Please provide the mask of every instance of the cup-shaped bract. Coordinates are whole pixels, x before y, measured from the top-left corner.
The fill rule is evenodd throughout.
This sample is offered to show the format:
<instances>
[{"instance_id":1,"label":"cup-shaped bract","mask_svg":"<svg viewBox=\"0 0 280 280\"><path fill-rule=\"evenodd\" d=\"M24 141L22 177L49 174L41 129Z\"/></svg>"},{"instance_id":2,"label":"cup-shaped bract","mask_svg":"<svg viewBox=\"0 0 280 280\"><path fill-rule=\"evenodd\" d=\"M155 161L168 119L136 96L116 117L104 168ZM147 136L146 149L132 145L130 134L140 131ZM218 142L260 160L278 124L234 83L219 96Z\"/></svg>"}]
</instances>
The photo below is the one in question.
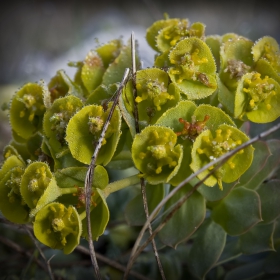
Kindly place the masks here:
<instances>
[{"instance_id":1,"label":"cup-shaped bract","mask_svg":"<svg viewBox=\"0 0 280 280\"><path fill-rule=\"evenodd\" d=\"M140 133L136 135L132 144L132 157L135 164L136 168L143 173L144 179L145 177L150 184L156 184L160 183L167 182L178 172L182 159L183 149L181 145L175 145L177 141L177 137L173 130L169 128L165 127L157 126L149 126L145 128Z\"/></svg>"},{"instance_id":2,"label":"cup-shaped bract","mask_svg":"<svg viewBox=\"0 0 280 280\"><path fill-rule=\"evenodd\" d=\"M177 18L173 18L171 19L167 18L167 19L160 20L153 23L147 30L146 35L146 39L149 45L155 50L159 52L160 52L159 48L157 45L157 37L162 29L169 26L173 26L177 24L181 20ZM183 20L186 21L187 21L187 19Z\"/></svg>"},{"instance_id":3,"label":"cup-shaped bract","mask_svg":"<svg viewBox=\"0 0 280 280\"><path fill-rule=\"evenodd\" d=\"M204 38L205 26L205 25L199 22L193 23L190 27L187 19L177 19L173 24L165 27L161 29L156 37L156 41L157 47L160 51L160 52L164 52L169 50L175 46L179 41L185 38L192 37Z\"/></svg>"},{"instance_id":4,"label":"cup-shaped bract","mask_svg":"<svg viewBox=\"0 0 280 280\"><path fill-rule=\"evenodd\" d=\"M87 55L84 61L81 71L81 79L89 94L100 85L102 81L104 74L110 63L112 63L120 53L122 46L122 40L113 40L101 46L100 46L94 50L91 50Z\"/></svg>"},{"instance_id":5,"label":"cup-shaped bract","mask_svg":"<svg viewBox=\"0 0 280 280\"><path fill-rule=\"evenodd\" d=\"M171 65L168 71L171 79L184 95L185 94L189 99L201 99L209 96L216 91L217 87L216 76L216 67L213 55L207 44L200 39L195 37L191 37L179 41L174 48L170 50L169 58Z\"/></svg>"},{"instance_id":6,"label":"cup-shaped bract","mask_svg":"<svg viewBox=\"0 0 280 280\"><path fill-rule=\"evenodd\" d=\"M66 129L66 141L68 142L69 148L73 157L82 163L89 164L97 143L99 139L104 125L109 114L112 103L109 103L107 110L105 112L102 106L94 105L89 105L84 107L71 118ZM109 163L113 156L119 140L121 132L121 115L119 110L117 107L113 114L104 138L101 144L102 145L97 158L96 163L105 165Z\"/></svg>"},{"instance_id":7,"label":"cup-shaped bract","mask_svg":"<svg viewBox=\"0 0 280 280\"><path fill-rule=\"evenodd\" d=\"M239 146L243 143L249 140L249 139L243 132L232 126L225 124L221 124L213 134L210 130L206 130L199 135L194 142L191 155L192 157L192 162L190 166L195 173L197 171L207 164ZM229 183L233 182L239 178L250 166L252 162L254 148L250 145L235 154L224 164L204 181L204 184L211 187L217 183L222 190L222 182ZM202 179L215 167L213 166L197 175L198 179Z\"/></svg>"},{"instance_id":8,"label":"cup-shaped bract","mask_svg":"<svg viewBox=\"0 0 280 280\"><path fill-rule=\"evenodd\" d=\"M154 68L137 71L136 76L136 84L137 96L135 100L131 101L132 104L128 104L129 100L133 99L133 94L132 87L128 85L123 93L123 98L126 106L129 111L133 114L134 107L132 106L136 101L138 109L139 121L148 124L154 124L159 117L168 109L176 105L180 98L180 92L173 83L169 84L169 78L168 74L164 71L160 69Z\"/></svg>"},{"instance_id":9,"label":"cup-shaped bract","mask_svg":"<svg viewBox=\"0 0 280 280\"><path fill-rule=\"evenodd\" d=\"M22 224L27 223L29 219L29 208L26 204L21 195L20 190L21 177L24 172L25 165L16 155L11 155L4 162L0 171L0 209L3 214L6 218L12 222Z\"/></svg>"},{"instance_id":10,"label":"cup-shaped bract","mask_svg":"<svg viewBox=\"0 0 280 280\"><path fill-rule=\"evenodd\" d=\"M253 122L258 123L264 123L271 122L277 119L280 115L280 85L273 79L266 76L262 78L260 73L252 72L244 75L239 83L235 96L234 113L234 118L244 119L248 119Z\"/></svg>"},{"instance_id":11,"label":"cup-shaped bract","mask_svg":"<svg viewBox=\"0 0 280 280\"><path fill-rule=\"evenodd\" d=\"M76 209L72 206L66 207L60 203L54 202L49 204L48 204L39 211L35 217L34 226L34 233L36 237L39 241L47 246L54 249L63 249L64 254L70 254L80 242L80 238L82 230L82 226L80 218L78 213Z\"/></svg>"},{"instance_id":12,"label":"cup-shaped bract","mask_svg":"<svg viewBox=\"0 0 280 280\"><path fill-rule=\"evenodd\" d=\"M253 56L251 52L252 50L253 42L245 37L239 36L233 37L228 40L224 41L221 47L220 56L221 60L219 76L223 84L227 86L229 90L233 91L236 89L238 81L240 80L243 75L247 73L252 71L254 65Z\"/></svg>"},{"instance_id":13,"label":"cup-shaped bract","mask_svg":"<svg viewBox=\"0 0 280 280\"><path fill-rule=\"evenodd\" d=\"M27 139L34 135L36 132L41 131L42 125L42 119L46 109L43 102L43 94L44 90L42 85L35 83L29 83L25 85L13 96L11 104L10 113L10 121L13 131L23 138Z\"/></svg>"},{"instance_id":14,"label":"cup-shaped bract","mask_svg":"<svg viewBox=\"0 0 280 280\"><path fill-rule=\"evenodd\" d=\"M23 198L26 203L31 209L36 208L38 209L43 207L47 203L52 201L56 199L60 194L59 192L56 192L57 186L54 177L47 164L42 162L32 162L25 170L21 180L20 191ZM49 194L49 199L42 201L40 201L41 198L49 187L53 190Z\"/></svg>"},{"instance_id":15,"label":"cup-shaped bract","mask_svg":"<svg viewBox=\"0 0 280 280\"><path fill-rule=\"evenodd\" d=\"M280 69L280 53L279 46L276 40L270 36L266 36L261 38L257 41L256 42L252 48L252 52L254 59L256 63L255 71L256 71L262 74L262 76L268 76L273 79L280 83L280 75L279 77Z\"/></svg>"},{"instance_id":16,"label":"cup-shaped bract","mask_svg":"<svg viewBox=\"0 0 280 280\"><path fill-rule=\"evenodd\" d=\"M65 138L66 134L66 128L71 117L78 111L82 108L83 104L81 100L74 96L71 95L55 100L50 108L48 108L44 116L43 123L43 128L45 136L49 139L49 144L54 152L55 153L59 153L64 145L66 146Z\"/></svg>"}]
</instances>

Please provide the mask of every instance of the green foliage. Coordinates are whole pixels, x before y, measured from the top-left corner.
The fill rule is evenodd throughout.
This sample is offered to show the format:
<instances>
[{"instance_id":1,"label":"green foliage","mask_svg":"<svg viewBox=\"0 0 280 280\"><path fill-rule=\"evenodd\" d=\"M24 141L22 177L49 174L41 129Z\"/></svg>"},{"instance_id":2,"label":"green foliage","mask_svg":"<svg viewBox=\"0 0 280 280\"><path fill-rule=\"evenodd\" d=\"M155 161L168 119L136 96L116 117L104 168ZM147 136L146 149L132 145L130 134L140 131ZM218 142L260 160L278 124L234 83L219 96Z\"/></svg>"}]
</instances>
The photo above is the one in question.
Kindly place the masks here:
<instances>
[{"instance_id":1,"label":"green foliage","mask_svg":"<svg viewBox=\"0 0 280 280\"><path fill-rule=\"evenodd\" d=\"M156 226L166 222L156 239L166 274L182 279L187 275L191 279L245 279L256 275L245 271L257 267L253 261L242 262L238 260L243 254L252 255L263 252L259 261L258 273L278 273L280 229L279 222L280 180L279 176L280 144L278 139L262 140L241 149L220 166L214 161L248 141L252 135L256 135L257 124L265 124L267 128L280 117L280 61L279 46L275 39L266 36L255 42L233 33L221 35L205 35L205 25L199 22L191 23L186 19L166 19L154 22L148 29L146 36L147 42L157 53L153 67L140 70L138 54L136 57L137 70L125 84L107 129L98 154L91 188L90 211L91 228L93 240L103 239L108 243L108 255L113 254L110 250L119 244L118 253L129 248L138 232L137 226L144 225L146 217L138 184L142 179L146 184L148 209L151 213L166 195L174 194L157 212L151 225ZM89 165L111 110L115 93L119 87L125 69L131 67L131 46L119 40L113 40L90 51L83 61L69 63L78 69L73 79L62 70L58 71L47 84L43 82L25 84L12 98L9 109L10 122L13 138L3 151L4 161L0 170L0 211L12 223L33 225L35 237L49 248L62 250L66 254L71 254L84 237L88 240L85 206L85 181ZM138 269L157 280L158 275L150 261L151 256L139 258ZM187 183L181 183L209 163L214 163ZM229 273L223 264L235 259L234 268ZM190 194L187 200L177 209L179 200ZM123 211L130 230L125 224L115 225L123 222ZM103 235L107 228L111 235Z\"/></svg>"}]
</instances>

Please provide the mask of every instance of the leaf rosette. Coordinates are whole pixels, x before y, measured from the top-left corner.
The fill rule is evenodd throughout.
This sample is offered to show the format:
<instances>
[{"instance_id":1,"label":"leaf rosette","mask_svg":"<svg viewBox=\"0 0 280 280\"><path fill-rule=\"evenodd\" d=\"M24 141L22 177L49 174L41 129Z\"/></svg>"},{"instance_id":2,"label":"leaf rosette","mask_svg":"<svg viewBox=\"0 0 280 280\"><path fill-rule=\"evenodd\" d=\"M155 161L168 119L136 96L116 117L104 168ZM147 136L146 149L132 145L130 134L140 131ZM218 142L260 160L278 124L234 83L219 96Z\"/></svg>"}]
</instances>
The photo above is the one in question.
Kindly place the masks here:
<instances>
[{"instance_id":1,"label":"leaf rosette","mask_svg":"<svg viewBox=\"0 0 280 280\"><path fill-rule=\"evenodd\" d=\"M42 122L43 116L45 112L45 107L43 101L43 86L35 83L28 83L21 88L14 96L11 103L10 114L10 120L12 128L21 138L27 139L34 135L36 132L41 131L42 126Z\"/></svg>"},{"instance_id":2,"label":"leaf rosette","mask_svg":"<svg viewBox=\"0 0 280 280\"><path fill-rule=\"evenodd\" d=\"M215 61L212 52L205 42L200 39L195 37L191 37L182 40L177 43L175 47L170 50L169 58L171 65L168 71L171 79L184 95L185 94L189 99L201 99L211 95L216 91L217 87L216 76L215 78L216 68Z\"/></svg>"},{"instance_id":3,"label":"leaf rosette","mask_svg":"<svg viewBox=\"0 0 280 280\"><path fill-rule=\"evenodd\" d=\"M190 166L195 173L197 171L205 165L237 147L250 139L242 132L236 128L226 124L221 124L214 133L210 130L206 130L199 135L194 142L191 155L192 161ZM204 184L211 187L218 183L221 190L223 189L222 182L229 183L233 182L239 178L250 166L252 162L254 149L251 145L241 150L234 155L223 165L209 177L204 182ZM197 175L198 179L202 179L215 167L213 166Z\"/></svg>"},{"instance_id":4,"label":"leaf rosette","mask_svg":"<svg viewBox=\"0 0 280 280\"><path fill-rule=\"evenodd\" d=\"M278 83L273 79L266 76L262 78L260 73L254 72L247 74L243 76L239 84L235 94L234 115L235 118L244 119L248 119L253 122L260 123L264 123L271 122L277 119L280 115L280 87Z\"/></svg>"},{"instance_id":5,"label":"leaf rosette","mask_svg":"<svg viewBox=\"0 0 280 280\"><path fill-rule=\"evenodd\" d=\"M171 128L156 126L149 126L145 128L140 133L136 135L132 144L132 157L136 167L142 172L144 176L150 184L156 184L164 182L168 182L178 171L182 160L183 150L181 145L175 145L177 141L177 137Z\"/></svg>"},{"instance_id":6,"label":"leaf rosette","mask_svg":"<svg viewBox=\"0 0 280 280\"><path fill-rule=\"evenodd\" d=\"M79 161L86 164L89 164L96 145L101 134L104 125L106 121L112 104L110 102L107 111L104 110L102 106L94 105L89 105L84 107L71 118L66 129L66 140L69 146L72 156ZM121 115L119 109L116 108L104 137L101 148L97 157L96 164L108 164L114 155L121 133Z\"/></svg>"},{"instance_id":7,"label":"leaf rosette","mask_svg":"<svg viewBox=\"0 0 280 280\"><path fill-rule=\"evenodd\" d=\"M77 211L73 206L66 207L60 203L54 202L47 205L40 210L35 217L34 226L34 233L37 239L44 244L54 249L63 249L64 254L70 254L80 242L80 238L82 230L81 220Z\"/></svg>"}]
</instances>

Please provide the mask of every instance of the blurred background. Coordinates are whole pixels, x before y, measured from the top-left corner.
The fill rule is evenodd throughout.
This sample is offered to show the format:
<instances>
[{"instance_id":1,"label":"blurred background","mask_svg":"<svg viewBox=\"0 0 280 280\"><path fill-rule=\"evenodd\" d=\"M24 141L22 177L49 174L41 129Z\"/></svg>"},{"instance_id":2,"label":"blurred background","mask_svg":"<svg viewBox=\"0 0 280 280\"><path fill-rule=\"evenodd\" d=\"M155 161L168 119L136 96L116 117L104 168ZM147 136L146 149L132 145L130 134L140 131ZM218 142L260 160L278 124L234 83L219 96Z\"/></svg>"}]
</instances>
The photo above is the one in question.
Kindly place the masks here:
<instances>
[{"instance_id":1,"label":"blurred background","mask_svg":"<svg viewBox=\"0 0 280 280\"><path fill-rule=\"evenodd\" d=\"M139 43L139 49L144 68L150 66L154 53L147 45L145 41L145 30L156 20L162 19L165 12L171 17L188 18L191 22L200 21L206 24L206 34L223 34L229 32L234 32L254 40L266 35L272 36L280 42L280 19L277 1L200 1L158 0L118 1L90 1L78 0L63 1L32 0L28 1L9 1L1 4L0 17L0 103L8 102L12 94L26 82L35 82L43 79L47 82L60 69L65 69L70 76L74 69L68 67L67 62L83 60L88 51L94 48L99 43L105 43L109 40L123 36L126 41L129 37L133 30ZM6 113L0 111L0 150L9 141L10 133Z\"/></svg>"}]
</instances>

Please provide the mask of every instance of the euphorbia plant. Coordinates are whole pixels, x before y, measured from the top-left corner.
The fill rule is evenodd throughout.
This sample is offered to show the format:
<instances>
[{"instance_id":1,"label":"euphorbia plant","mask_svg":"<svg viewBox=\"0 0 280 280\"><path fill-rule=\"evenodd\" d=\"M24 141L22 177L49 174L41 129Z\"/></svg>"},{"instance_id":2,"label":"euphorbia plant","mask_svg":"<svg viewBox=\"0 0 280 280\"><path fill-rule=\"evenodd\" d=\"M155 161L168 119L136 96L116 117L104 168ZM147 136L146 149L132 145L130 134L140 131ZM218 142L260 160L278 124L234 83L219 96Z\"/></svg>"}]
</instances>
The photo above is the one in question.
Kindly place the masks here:
<instances>
[{"instance_id":1,"label":"euphorbia plant","mask_svg":"<svg viewBox=\"0 0 280 280\"><path fill-rule=\"evenodd\" d=\"M91 230L93 241L102 236L110 219L110 208L107 203L107 197L112 193L130 186L132 192L138 189L137 183L145 184L149 200L143 202L154 214L155 224L163 222L159 237L161 247L176 247L180 244L181 254L176 257L180 268L180 258L187 262L189 276L203 279L210 270L244 254L273 251L279 247L279 208L277 202L280 198L278 169L279 165L280 143L277 139L248 142L258 124L266 124L275 121L280 115L280 56L278 43L272 37L264 37L255 42L237 34L230 33L220 36L205 35L205 25L197 22L189 26L188 19L166 19L155 22L147 31L147 41L156 52L153 68L140 69L138 55L131 57L131 46L119 40L113 40L89 52L84 61L69 64L78 69L73 80L63 71L58 71L48 84L42 82L25 84L12 98L9 109L13 138L4 150L4 160L0 173L0 208L4 216L12 222L20 224L30 223L34 228L34 234L40 242L54 249L62 249L65 254L70 254L80 242L80 237L89 238L86 220L86 208L90 211ZM126 205L125 216L130 225L144 225L142 202L137 195ZM276 261L280 253L265 254L261 263L263 272L269 272L268 260ZM115 168L121 172L129 168L130 174L118 181L108 176ZM122 80L123 71L132 65L138 69L130 75L128 81ZM91 196L88 202L85 182L91 182ZM237 270L222 272L232 277ZM91 166L94 171L87 169L94 158L96 166ZM170 262L161 272L169 273ZM182 269L177 270L178 277L183 277ZM168 201L164 206L161 200L165 197Z\"/></svg>"}]
</instances>

